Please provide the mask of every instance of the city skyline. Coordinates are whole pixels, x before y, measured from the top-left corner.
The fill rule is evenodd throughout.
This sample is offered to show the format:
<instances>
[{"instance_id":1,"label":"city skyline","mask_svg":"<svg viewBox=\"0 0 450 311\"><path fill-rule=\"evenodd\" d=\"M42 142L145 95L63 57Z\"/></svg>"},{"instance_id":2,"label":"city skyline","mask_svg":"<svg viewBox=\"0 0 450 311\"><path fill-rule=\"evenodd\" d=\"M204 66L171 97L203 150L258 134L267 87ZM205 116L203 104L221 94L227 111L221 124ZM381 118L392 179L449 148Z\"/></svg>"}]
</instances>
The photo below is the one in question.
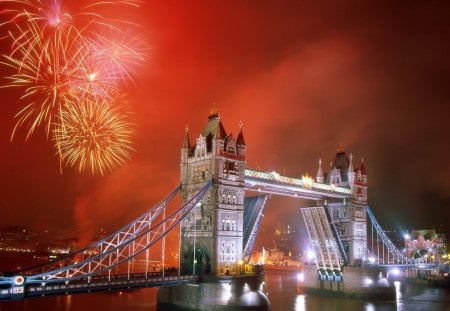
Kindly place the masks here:
<instances>
[{"instance_id":1,"label":"city skyline","mask_svg":"<svg viewBox=\"0 0 450 311\"><path fill-rule=\"evenodd\" d=\"M139 77L128 89L137 129L136 152L129 163L103 176L95 176L72 169L60 173L58 160L51 145L41 132L25 142L25 130L19 131L11 143L10 138L20 94L15 90L0 88L3 105L0 134L2 170L1 204L2 214L0 226L15 225L45 226L61 232L70 232L78 228L93 233L100 225L112 232L134 219L157 202L179 183L179 158L186 125L190 127L191 139L197 138L213 105L217 106L227 132L237 136L241 120L247 147L247 166L298 177L306 173L315 176L320 157L325 165L334 159L336 148L341 145L359 161L364 157L369 179L369 202L383 226L400 229L423 228L450 222L449 165L447 158L450 128L447 121L450 71L448 32L448 4L432 3L384 5L380 4L363 5L356 2L348 6L300 3L295 5L264 2L260 4L208 2L197 4L145 2L133 18L142 25L142 33L149 45L148 59ZM297 207L316 204L274 197L267 206L262 227L296 217L302 222ZM278 205L283 209L282 215L273 211ZM7 70L2 67L2 77Z\"/></svg>"}]
</instances>

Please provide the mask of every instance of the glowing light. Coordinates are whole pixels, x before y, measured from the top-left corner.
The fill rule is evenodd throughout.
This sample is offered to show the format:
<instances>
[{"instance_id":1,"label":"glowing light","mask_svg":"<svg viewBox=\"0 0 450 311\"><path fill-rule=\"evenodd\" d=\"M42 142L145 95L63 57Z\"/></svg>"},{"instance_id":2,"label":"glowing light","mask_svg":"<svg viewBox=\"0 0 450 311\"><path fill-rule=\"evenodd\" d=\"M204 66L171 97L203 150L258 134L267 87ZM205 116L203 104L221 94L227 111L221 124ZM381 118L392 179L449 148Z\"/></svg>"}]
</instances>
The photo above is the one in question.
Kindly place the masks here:
<instances>
[{"instance_id":1,"label":"glowing light","mask_svg":"<svg viewBox=\"0 0 450 311\"><path fill-rule=\"evenodd\" d=\"M305 295L298 295L296 298L294 310L297 311L305 311L306 309L306 299Z\"/></svg>"},{"instance_id":2,"label":"glowing light","mask_svg":"<svg viewBox=\"0 0 450 311\"><path fill-rule=\"evenodd\" d=\"M13 282L14 280L14 284L17 285L21 285L25 282L25 278L22 276L15 276Z\"/></svg>"},{"instance_id":3,"label":"glowing light","mask_svg":"<svg viewBox=\"0 0 450 311\"><path fill-rule=\"evenodd\" d=\"M304 273L300 272L302 273L298 273L297 276L297 280L301 282L304 282Z\"/></svg>"},{"instance_id":4,"label":"glowing light","mask_svg":"<svg viewBox=\"0 0 450 311\"><path fill-rule=\"evenodd\" d=\"M304 187L308 188L312 188L314 183L313 179L311 178L313 177L308 176L308 174L304 175L302 175L302 182Z\"/></svg>"},{"instance_id":5,"label":"glowing light","mask_svg":"<svg viewBox=\"0 0 450 311\"><path fill-rule=\"evenodd\" d=\"M365 309L363 310L368 311L374 311L376 310L375 305L371 303L367 303L365 306Z\"/></svg>"},{"instance_id":6,"label":"glowing light","mask_svg":"<svg viewBox=\"0 0 450 311\"><path fill-rule=\"evenodd\" d=\"M310 259L310 260L315 258L315 254L314 251L310 250L309 249L306 253L307 258Z\"/></svg>"},{"instance_id":7,"label":"glowing light","mask_svg":"<svg viewBox=\"0 0 450 311\"><path fill-rule=\"evenodd\" d=\"M401 287L401 283L399 281L395 281L394 283L396 294L396 300L397 306L399 306L402 296Z\"/></svg>"},{"instance_id":8,"label":"glowing light","mask_svg":"<svg viewBox=\"0 0 450 311\"><path fill-rule=\"evenodd\" d=\"M223 303L227 304L229 300L232 296L231 288L231 284L226 283L222 283L221 299Z\"/></svg>"},{"instance_id":9,"label":"glowing light","mask_svg":"<svg viewBox=\"0 0 450 311\"><path fill-rule=\"evenodd\" d=\"M97 75L97 73L95 72L92 73L88 75L88 80L91 82L93 82L95 79Z\"/></svg>"},{"instance_id":10,"label":"glowing light","mask_svg":"<svg viewBox=\"0 0 450 311\"><path fill-rule=\"evenodd\" d=\"M364 285L369 286L373 284L373 280L369 278L365 278L364 281Z\"/></svg>"},{"instance_id":11,"label":"glowing light","mask_svg":"<svg viewBox=\"0 0 450 311\"><path fill-rule=\"evenodd\" d=\"M391 276L397 277L401 275L402 274L401 270L397 268L395 268L391 269L388 273L390 277Z\"/></svg>"},{"instance_id":12,"label":"glowing light","mask_svg":"<svg viewBox=\"0 0 450 311\"><path fill-rule=\"evenodd\" d=\"M246 293L250 291L250 288L248 284L246 283L245 283L243 288L243 292Z\"/></svg>"},{"instance_id":13,"label":"glowing light","mask_svg":"<svg viewBox=\"0 0 450 311\"><path fill-rule=\"evenodd\" d=\"M376 257L371 256L373 257L369 257L369 262L372 264L374 264L376 259L374 258Z\"/></svg>"}]
</instances>

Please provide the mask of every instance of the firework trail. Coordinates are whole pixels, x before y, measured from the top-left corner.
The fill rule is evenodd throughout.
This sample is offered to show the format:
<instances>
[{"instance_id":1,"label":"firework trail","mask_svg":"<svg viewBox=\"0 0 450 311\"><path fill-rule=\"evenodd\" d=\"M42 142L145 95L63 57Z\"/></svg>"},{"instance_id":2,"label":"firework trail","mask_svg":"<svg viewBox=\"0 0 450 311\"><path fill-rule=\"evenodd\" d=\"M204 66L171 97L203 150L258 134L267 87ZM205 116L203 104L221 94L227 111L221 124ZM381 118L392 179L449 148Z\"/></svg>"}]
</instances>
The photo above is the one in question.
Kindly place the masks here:
<instances>
[{"instance_id":1,"label":"firework trail","mask_svg":"<svg viewBox=\"0 0 450 311\"><path fill-rule=\"evenodd\" d=\"M139 38L129 40L130 36L125 33L123 25L133 26L133 23L106 18L101 13L101 8L115 5L138 6L139 1L111 1L93 2L72 12L59 0L42 1L38 0L0 0L0 4L5 7L0 14L6 18L6 22L1 23L2 39L11 41L10 52L0 63L12 69L13 73L6 78L8 83L2 87L20 88L23 92L19 102L23 105L16 114L16 123L13 129L11 139L20 127L27 127L27 140L40 126L44 127L47 137L53 141L58 155L63 163L69 166L78 164L80 172L89 167L93 173L103 173L122 164L130 155L131 126L123 116L113 116L121 111L122 100L118 100L122 85L133 81L137 66L143 64L144 56L140 49ZM68 147L71 141L75 142L73 129L91 125L95 118L95 130L92 135L83 134L84 144L83 148ZM103 128L115 129L119 138L112 148L107 147L114 135L99 135L98 129L102 128L100 122L104 122ZM104 148L103 152L88 145ZM64 138L69 133L73 136Z\"/></svg>"},{"instance_id":2,"label":"firework trail","mask_svg":"<svg viewBox=\"0 0 450 311\"><path fill-rule=\"evenodd\" d=\"M89 169L93 174L99 171L102 175L107 171L109 171L123 164L134 150L132 146L131 138L134 132L132 125L126 119L127 113L116 103L97 97L90 98L84 97L81 101L75 104L68 104L64 106L54 129L53 141L64 164L71 167L76 166L81 173Z\"/></svg>"}]
</instances>

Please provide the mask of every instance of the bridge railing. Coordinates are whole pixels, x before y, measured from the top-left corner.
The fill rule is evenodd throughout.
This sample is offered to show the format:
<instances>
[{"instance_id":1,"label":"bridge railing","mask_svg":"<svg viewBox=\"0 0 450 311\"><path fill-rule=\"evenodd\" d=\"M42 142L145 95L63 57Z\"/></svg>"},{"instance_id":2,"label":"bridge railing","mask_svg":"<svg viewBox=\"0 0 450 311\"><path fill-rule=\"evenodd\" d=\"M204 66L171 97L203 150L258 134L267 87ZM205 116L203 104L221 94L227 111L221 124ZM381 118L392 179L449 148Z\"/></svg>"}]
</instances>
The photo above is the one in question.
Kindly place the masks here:
<instances>
[{"instance_id":1,"label":"bridge railing","mask_svg":"<svg viewBox=\"0 0 450 311\"><path fill-rule=\"evenodd\" d=\"M400 251L396 245L392 242L376 219L370 207L367 207L367 214L377 235L377 241L376 245L377 249L373 246L374 240L372 236L372 245L371 254L373 263L384 265L385 264L393 264L416 265L417 261L408 257ZM380 253L378 240L383 245ZM384 246L386 249L386 254L384 253ZM387 256L387 260L385 260L385 255Z\"/></svg>"}]
</instances>

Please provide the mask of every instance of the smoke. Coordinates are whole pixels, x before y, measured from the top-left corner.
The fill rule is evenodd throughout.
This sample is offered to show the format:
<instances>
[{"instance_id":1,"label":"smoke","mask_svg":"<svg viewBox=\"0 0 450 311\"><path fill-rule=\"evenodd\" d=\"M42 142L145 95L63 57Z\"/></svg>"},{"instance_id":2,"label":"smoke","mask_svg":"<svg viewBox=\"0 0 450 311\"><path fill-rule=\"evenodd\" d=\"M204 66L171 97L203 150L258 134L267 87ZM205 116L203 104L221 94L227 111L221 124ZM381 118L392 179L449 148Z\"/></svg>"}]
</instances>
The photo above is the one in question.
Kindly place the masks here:
<instances>
[{"instance_id":1,"label":"smoke","mask_svg":"<svg viewBox=\"0 0 450 311\"><path fill-rule=\"evenodd\" d=\"M114 232L135 219L144 213L156 204L167 194L176 186L176 182L170 183L171 178L170 175L165 175L164 167L142 162L133 162L115 171L103 179L98 180L87 187L85 185L84 190L85 194L79 197L76 202L74 210L74 216L80 235L79 239L81 248L82 247L93 241L100 228L104 228L109 233Z\"/></svg>"}]
</instances>

